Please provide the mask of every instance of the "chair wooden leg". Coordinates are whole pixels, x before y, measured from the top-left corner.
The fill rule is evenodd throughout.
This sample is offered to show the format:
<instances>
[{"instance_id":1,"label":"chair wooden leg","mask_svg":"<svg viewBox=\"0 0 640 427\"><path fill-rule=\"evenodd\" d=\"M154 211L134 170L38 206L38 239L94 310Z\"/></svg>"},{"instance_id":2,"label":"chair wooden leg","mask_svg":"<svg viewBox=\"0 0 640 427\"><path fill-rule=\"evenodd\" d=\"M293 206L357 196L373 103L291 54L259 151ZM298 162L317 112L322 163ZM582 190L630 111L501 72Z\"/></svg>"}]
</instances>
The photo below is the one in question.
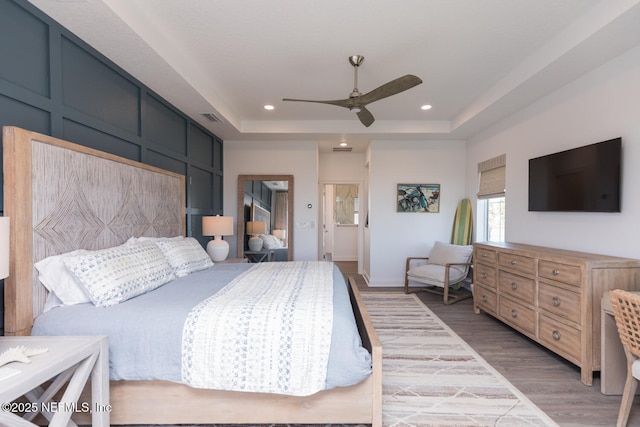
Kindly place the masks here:
<instances>
[{"instance_id":1,"label":"chair wooden leg","mask_svg":"<svg viewBox=\"0 0 640 427\"><path fill-rule=\"evenodd\" d=\"M445 283L443 289L443 302L445 305L449 305L450 304L449 297L449 287L448 283Z\"/></svg>"},{"instance_id":2,"label":"chair wooden leg","mask_svg":"<svg viewBox=\"0 0 640 427\"><path fill-rule=\"evenodd\" d=\"M635 395L637 387L637 380L633 377L631 367L629 364L627 376L623 393L617 423L617 427L625 427L627 424L630 412Z\"/></svg>"}]
</instances>

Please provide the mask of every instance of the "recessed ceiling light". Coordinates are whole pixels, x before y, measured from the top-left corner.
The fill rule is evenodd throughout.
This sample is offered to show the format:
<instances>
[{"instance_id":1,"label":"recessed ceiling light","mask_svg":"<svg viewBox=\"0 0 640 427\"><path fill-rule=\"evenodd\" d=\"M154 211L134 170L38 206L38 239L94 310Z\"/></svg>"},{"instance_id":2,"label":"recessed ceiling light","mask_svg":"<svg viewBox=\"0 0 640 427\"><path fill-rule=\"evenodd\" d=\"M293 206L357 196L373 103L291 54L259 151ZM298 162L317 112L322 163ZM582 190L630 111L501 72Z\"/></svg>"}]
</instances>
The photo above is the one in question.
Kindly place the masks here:
<instances>
[{"instance_id":1,"label":"recessed ceiling light","mask_svg":"<svg viewBox=\"0 0 640 427\"><path fill-rule=\"evenodd\" d=\"M347 146L348 144L345 142L341 142L339 145L343 147Z\"/></svg>"},{"instance_id":2,"label":"recessed ceiling light","mask_svg":"<svg viewBox=\"0 0 640 427\"><path fill-rule=\"evenodd\" d=\"M267 105L264 106L264 109L268 110L271 111L269 110L274 110L275 107L272 105L267 104Z\"/></svg>"},{"instance_id":3,"label":"recessed ceiling light","mask_svg":"<svg viewBox=\"0 0 640 427\"><path fill-rule=\"evenodd\" d=\"M420 107L422 108L420 109L425 110L429 110L433 107L432 106L427 104Z\"/></svg>"}]
</instances>

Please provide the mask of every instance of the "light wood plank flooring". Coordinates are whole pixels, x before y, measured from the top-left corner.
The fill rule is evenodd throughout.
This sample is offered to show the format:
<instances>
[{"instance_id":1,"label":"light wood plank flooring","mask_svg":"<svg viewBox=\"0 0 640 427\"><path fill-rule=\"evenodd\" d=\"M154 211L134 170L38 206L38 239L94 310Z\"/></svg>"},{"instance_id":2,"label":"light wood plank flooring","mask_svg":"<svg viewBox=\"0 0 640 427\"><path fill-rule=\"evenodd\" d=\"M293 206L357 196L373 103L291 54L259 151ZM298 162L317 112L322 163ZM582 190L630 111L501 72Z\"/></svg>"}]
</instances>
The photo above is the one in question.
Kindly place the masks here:
<instances>
[{"instance_id":1,"label":"light wood plank flooring","mask_svg":"<svg viewBox=\"0 0 640 427\"><path fill-rule=\"evenodd\" d=\"M600 380L597 376L592 387L585 386L580 381L580 370L575 366L488 315L484 314L476 315L473 311L472 298L447 306L442 303L442 297L426 292L419 292L418 295L424 303L488 362L531 400L561 426L615 426L620 403L621 396L605 396L600 393ZM355 276L360 289L403 292L401 288L368 288L361 276L357 275L356 263L336 262L344 274ZM640 397L636 397L627 426L640 426Z\"/></svg>"}]
</instances>

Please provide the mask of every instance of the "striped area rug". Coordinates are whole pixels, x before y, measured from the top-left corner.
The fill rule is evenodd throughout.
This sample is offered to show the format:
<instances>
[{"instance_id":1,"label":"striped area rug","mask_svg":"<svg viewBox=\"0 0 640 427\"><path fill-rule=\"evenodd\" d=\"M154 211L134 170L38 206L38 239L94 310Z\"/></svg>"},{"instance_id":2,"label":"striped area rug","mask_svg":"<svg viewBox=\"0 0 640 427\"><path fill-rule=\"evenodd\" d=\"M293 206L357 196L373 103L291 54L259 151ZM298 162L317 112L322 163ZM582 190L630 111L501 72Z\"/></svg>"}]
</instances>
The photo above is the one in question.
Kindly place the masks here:
<instances>
[{"instance_id":1,"label":"striped area rug","mask_svg":"<svg viewBox=\"0 0 640 427\"><path fill-rule=\"evenodd\" d=\"M554 422L470 347L413 294L407 295L393 292L362 292L363 299L383 347L383 426L556 426Z\"/></svg>"}]
</instances>

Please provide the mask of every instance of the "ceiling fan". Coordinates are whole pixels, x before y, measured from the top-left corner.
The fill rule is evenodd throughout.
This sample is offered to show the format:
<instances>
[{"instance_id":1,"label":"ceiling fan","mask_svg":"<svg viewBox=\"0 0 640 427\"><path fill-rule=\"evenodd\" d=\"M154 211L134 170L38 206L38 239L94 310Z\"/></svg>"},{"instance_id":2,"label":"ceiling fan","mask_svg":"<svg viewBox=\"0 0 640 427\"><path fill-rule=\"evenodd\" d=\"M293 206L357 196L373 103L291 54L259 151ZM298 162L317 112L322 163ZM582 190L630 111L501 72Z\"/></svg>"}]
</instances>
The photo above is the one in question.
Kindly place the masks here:
<instances>
[{"instance_id":1,"label":"ceiling fan","mask_svg":"<svg viewBox=\"0 0 640 427\"><path fill-rule=\"evenodd\" d=\"M358 67L362 64L364 57L360 55L353 55L348 58L350 63L354 68L354 88L348 99L334 100L309 100L284 98L283 101L292 101L320 103L334 105L346 108L353 112L357 113L358 117L364 126L369 127L375 120L370 111L366 109L366 105L378 100L397 94L422 83L422 79L410 74L397 78L363 95L358 89Z\"/></svg>"}]
</instances>

